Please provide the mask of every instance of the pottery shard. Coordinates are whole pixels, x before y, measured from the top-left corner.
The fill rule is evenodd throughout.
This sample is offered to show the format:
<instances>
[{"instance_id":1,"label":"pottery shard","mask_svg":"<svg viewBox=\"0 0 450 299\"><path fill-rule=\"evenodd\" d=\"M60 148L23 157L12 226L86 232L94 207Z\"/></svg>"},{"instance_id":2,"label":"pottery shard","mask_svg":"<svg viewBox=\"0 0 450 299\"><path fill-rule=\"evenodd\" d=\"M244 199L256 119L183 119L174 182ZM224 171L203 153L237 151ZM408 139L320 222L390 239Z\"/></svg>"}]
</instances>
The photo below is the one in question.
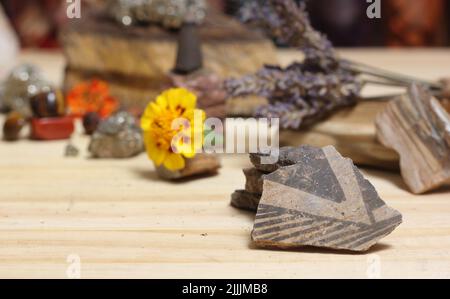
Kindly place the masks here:
<instances>
[{"instance_id":1,"label":"pottery shard","mask_svg":"<svg viewBox=\"0 0 450 299\"><path fill-rule=\"evenodd\" d=\"M279 154L278 161L272 164L265 164L262 158L270 156L268 154L260 153L250 154L250 159L255 168L262 172L271 173L277 170L281 167L285 166L289 166L297 163L302 157L304 153L303 148L299 147L284 147L279 150Z\"/></svg>"},{"instance_id":2,"label":"pottery shard","mask_svg":"<svg viewBox=\"0 0 450 299\"><path fill-rule=\"evenodd\" d=\"M427 90L417 85L412 85L407 94L389 103L383 112L378 115L376 121L377 135L382 144L393 149L399 153L402 176L411 191L417 194L423 193L434 189L446 184L450 183L450 117L448 113L438 100L431 96Z\"/></svg>"},{"instance_id":3,"label":"pottery shard","mask_svg":"<svg viewBox=\"0 0 450 299\"><path fill-rule=\"evenodd\" d=\"M281 168L275 172L266 176L264 182L264 191L258 209L252 234L252 238L257 246L281 248L297 248L303 246L311 246L332 249L356 251L366 251L384 237L391 233L403 221L400 213L390 208L381 200L373 186L363 176L350 159L343 158L332 146L323 148L303 147L299 148L301 155L297 164Z\"/></svg>"},{"instance_id":4,"label":"pottery shard","mask_svg":"<svg viewBox=\"0 0 450 299\"><path fill-rule=\"evenodd\" d=\"M256 194L248 192L244 190L237 190L232 194L231 199L231 205L236 208L255 212L257 210L261 196L260 194Z\"/></svg>"}]
</instances>

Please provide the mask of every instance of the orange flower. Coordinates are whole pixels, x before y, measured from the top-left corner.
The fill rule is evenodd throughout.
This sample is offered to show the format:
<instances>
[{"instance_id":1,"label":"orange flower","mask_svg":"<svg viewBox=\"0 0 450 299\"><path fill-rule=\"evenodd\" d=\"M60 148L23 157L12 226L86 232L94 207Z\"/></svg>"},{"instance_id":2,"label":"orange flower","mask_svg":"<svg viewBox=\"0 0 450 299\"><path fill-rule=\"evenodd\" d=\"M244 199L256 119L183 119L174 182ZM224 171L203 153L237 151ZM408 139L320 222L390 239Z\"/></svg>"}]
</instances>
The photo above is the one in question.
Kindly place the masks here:
<instances>
[{"instance_id":1,"label":"orange flower","mask_svg":"<svg viewBox=\"0 0 450 299\"><path fill-rule=\"evenodd\" d=\"M70 114L79 117L81 117L87 113L91 112L95 112L99 114L101 118L106 118L118 109L119 105L118 101L110 95L109 86L107 82L95 79L94 80L81 83L77 85L68 93L67 100L67 104Z\"/></svg>"}]
</instances>

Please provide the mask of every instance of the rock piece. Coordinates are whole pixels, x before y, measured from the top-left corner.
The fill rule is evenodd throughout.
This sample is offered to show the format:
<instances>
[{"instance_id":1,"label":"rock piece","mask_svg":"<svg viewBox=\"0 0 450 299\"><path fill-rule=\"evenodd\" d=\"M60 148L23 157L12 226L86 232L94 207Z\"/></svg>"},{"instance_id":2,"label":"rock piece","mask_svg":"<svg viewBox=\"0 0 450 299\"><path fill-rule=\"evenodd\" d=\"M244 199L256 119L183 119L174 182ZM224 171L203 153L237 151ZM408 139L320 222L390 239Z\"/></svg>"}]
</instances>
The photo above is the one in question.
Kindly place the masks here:
<instances>
[{"instance_id":1,"label":"rock piece","mask_svg":"<svg viewBox=\"0 0 450 299\"><path fill-rule=\"evenodd\" d=\"M95 158L129 158L137 155L143 152L144 148L142 133L133 116L126 112L121 111L101 122L96 131L93 135L88 149Z\"/></svg>"},{"instance_id":2,"label":"rock piece","mask_svg":"<svg viewBox=\"0 0 450 299\"><path fill-rule=\"evenodd\" d=\"M244 190L237 190L232 194L231 205L236 208L256 212L258 207L261 196L260 194L255 194L248 192Z\"/></svg>"},{"instance_id":3,"label":"rock piece","mask_svg":"<svg viewBox=\"0 0 450 299\"><path fill-rule=\"evenodd\" d=\"M64 153L65 157L77 157L79 154L79 149L71 143L68 143L65 148L65 152Z\"/></svg>"},{"instance_id":4,"label":"rock piece","mask_svg":"<svg viewBox=\"0 0 450 299\"><path fill-rule=\"evenodd\" d=\"M195 176L210 175L216 174L221 165L220 161L216 155L208 154L197 154L194 158L190 159L186 159L186 163L185 168L179 171L168 171L165 167L161 166L156 169L159 177L169 180L178 180Z\"/></svg>"},{"instance_id":5,"label":"rock piece","mask_svg":"<svg viewBox=\"0 0 450 299\"><path fill-rule=\"evenodd\" d=\"M390 102L385 109L377 116L376 123L378 139L386 146L392 148L399 153L402 176L412 192L419 194L432 190L446 184L450 183L450 116L443 106L422 87L414 85L409 88L408 94Z\"/></svg>"},{"instance_id":6,"label":"rock piece","mask_svg":"<svg viewBox=\"0 0 450 299\"><path fill-rule=\"evenodd\" d=\"M263 247L288 248L297 248L303 246L309 246L333 249L355 251L366 251L384 237L391 233L403 221L400 213L390 208L381 200L373 186L366 180L350 159L343 158L332 146L321 149L312 147L302 147L297 150L300 155L298 163L292 166L284 167L269 175L265 176L264 185L264 191L259 205L252 234L252 238L256 245Z\"/></svg>"},{"instance_id":7,"label":"rock piece","mask_svg":"<svg viewBox=\"0 0 450 299\"><path fill-rule=\"evenodd\" d=\"M51 118L31 118L31 138L33 139L47 141L54 140L58 140L69 139L74 131L74 121L72 117L55 117Z\"/></svg>"},{"instance_id":8,"label":"rock piece","mask_svg":"<svg viewBox=\"0 0 450 299\"><path fill-rule=\"evenodd\" d=\"M20 137L20 133L27 122L23 116L17 112L11 112L7 117L4 124L3 129L3 139L7 141L17 141Z\"/></svg>"}]
</instances>

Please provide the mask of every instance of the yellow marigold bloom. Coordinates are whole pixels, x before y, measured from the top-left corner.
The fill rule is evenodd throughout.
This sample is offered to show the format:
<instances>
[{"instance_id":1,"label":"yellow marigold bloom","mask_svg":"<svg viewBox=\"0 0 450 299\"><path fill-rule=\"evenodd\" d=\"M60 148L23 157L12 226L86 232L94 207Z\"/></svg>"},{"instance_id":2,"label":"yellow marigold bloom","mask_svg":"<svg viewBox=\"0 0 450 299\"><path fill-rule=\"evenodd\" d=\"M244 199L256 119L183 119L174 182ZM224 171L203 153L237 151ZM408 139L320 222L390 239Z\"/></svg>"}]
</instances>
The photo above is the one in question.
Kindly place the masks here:
<instances>
[{"instance_id":1,"label":"yellow marigold bloom","mask_svg":"<svg viewBox=\"0 0 450 299\"><path fill-rule=\"evenodd\" d=\"M157 97L156 101L149 104L146 109L141 119L141 127L143 131L147 154L157 167L162 165L169 170L174 171L183 169L185 166L185 158L193 158L198 150L202 149L203 143L203 125L205 118L205 111L196 108L197 97L194 94L183 88L174 88L166 91Z\"/></svg>"}]
</instances>

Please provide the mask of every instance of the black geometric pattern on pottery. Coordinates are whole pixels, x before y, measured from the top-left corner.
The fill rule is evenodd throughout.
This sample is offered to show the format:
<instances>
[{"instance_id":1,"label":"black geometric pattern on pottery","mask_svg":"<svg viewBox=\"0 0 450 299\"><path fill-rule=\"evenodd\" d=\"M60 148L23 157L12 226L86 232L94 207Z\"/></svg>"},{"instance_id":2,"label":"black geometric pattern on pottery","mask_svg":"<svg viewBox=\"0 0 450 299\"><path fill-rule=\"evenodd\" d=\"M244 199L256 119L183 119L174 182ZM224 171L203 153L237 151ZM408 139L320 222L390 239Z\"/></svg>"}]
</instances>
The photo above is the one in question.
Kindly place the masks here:
<instances>
[{"instance_id":1,"label":"black geometric pattern on pottery","mask_svg":"<svg viewBox=\"0 0 450 299\"><path fill-rule=\"evenodd\" d=\"M311 147L303 147L303 153L301 157L297 157L299 162L296 165L282 168L271 174L264 177L265 179L291 187L336 203L340 203L346 200L344 192L322 149L319 149Z\"/></svg>"}]
</instances>

